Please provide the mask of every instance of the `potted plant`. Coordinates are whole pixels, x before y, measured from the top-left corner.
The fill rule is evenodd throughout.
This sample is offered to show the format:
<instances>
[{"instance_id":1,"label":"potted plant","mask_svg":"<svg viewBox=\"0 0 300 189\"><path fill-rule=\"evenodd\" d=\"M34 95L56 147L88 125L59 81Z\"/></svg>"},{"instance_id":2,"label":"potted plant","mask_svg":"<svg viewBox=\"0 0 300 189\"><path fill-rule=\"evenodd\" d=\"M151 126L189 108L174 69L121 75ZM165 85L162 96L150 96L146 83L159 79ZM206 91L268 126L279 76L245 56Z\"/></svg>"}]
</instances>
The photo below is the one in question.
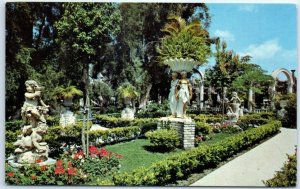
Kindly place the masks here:
<instances>
[{"instance_id":1,"label":"potted plant","mask_svg":"<svg viewBox=\"0 0 300 189\"><path fill-rule=\"evenodd\" d=\"M55 88L54 93L57 98L63 101L63 105L67 107L71 106L72 104L73 97L77 95L80 96L84 95L83 94L83 92L74 86L73 85L69 85L66 87L60 86Z\"/></svg>"},{"instance_id":2,"label":"potted plant","mask_svg":"<svg viewBox=\"0 0 300 189\"><path fill-rule=\"evenodd\" d=\"M128 106L132 100L138 97L139 95L139 94L134 86L127 82L122 84L118 87L117 92L117 94L119 98L119 99L123 99L126 106Z\"/></svg>"},{"instance_id":3,"label":"potted plant","mask_svg":"<svg viewBox=\"0 0 300 189\"><path fill-rule=\"evenodd\" d=\"M194 20L190 22L186 22L183 18L176 16L172 16L167 19L171 21L165 25L161 30L167 34L160 40L160 44L157 48L159 55L159 60L164 64L170 66L173 71L191 71L195 65L201 65L206 62L210 55L210 43L209 34L202 26L200 21Z\"/></svg>"}]
</instances>

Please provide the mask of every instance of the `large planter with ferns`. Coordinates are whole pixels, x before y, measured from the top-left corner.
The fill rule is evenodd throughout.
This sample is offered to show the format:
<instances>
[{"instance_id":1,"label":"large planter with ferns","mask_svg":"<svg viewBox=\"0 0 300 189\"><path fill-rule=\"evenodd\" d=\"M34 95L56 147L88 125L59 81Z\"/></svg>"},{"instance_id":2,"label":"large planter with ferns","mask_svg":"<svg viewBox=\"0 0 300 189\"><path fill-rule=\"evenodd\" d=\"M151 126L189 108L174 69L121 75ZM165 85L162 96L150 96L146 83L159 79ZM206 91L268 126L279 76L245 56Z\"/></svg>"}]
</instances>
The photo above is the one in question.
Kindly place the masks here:
<instances>
[{"instance_id":1,"label":"large planter with ferns","mask_svg":"<svg viewBox=\"0 0 300 189\"><path fill-rule=\"evenodd\" d=\"M66 107L71 107L73 103L73 100L74 96L82 96L83 94L83 92L72 85L68 85L67 87L63 87L61 86L57 87L54 91L55 95L57 98L57 99L61 100L63 105Z\"/></svg>"},{"instance_id":2,"label":"large planter with ferns","mask_svg":"<svg viewBox=\"0 0 300 189\"><path fill-rule=\"evenodd\" d=\"M134 118L135 108L134 101L139 95L139 94L134 86L129 83L125 82L127 83L123 83L117 90L117 92L118 98L120 103L124 103L126 107L125 108L121 113L121 117L124 118L128 118L132 119ZM130 105L134 106L131 109Z\"/></svg>"},{"instance_id":3,"label":"large planter with ferns","mask_svg":"<svg viewBox=\"0 0 300 189\"><path fill-rule=\"evenodd\" d=\"M159 60L164 64L169 66L173 71L178 72L183 71L190 72L195 66L204 64L210 56L210 48L209 35L207 31L203 27L200 21L194 20L190 22L186 22L183 18L175 16L167 18L171 21L165 25L162 30L166 35L160 40L160 44L157 50L159 54Z\"/></svg>"}]
</instances>

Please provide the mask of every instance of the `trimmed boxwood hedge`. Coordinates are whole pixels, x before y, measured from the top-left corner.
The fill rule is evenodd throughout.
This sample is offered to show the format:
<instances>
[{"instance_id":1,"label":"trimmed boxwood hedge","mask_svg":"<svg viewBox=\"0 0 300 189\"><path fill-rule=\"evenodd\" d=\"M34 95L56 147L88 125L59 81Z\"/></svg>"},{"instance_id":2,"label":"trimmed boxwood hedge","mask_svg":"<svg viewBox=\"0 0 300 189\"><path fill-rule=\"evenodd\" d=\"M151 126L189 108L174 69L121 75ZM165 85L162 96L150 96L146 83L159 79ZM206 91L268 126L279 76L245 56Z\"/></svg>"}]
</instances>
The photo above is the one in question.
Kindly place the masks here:
<instances>
[{"instance_id":1,"label":"trimmed boxwood hedge","mask_svg":"<svg viewBox=\"0 0 300 189\"><path fill-rule=\"evenodd\" d=\"M165 185L169 183L174 183L178 180L186 178L189 175L194 172L202 170L208 167L216 166L220 162L225 160L235 154L256 144L260 141L278 132L281 126L281 121L272 121L262 126L245 131L211 145L206 145L200 146L191 150L180 153L166 159L153 164L147 168L142 167L129 173L118 173L113 175L113 181L115 185L124 186L137 186L146 185L150 186Z\"/></svg>"},{"instance_id":2,"label":"trimmed boxwood hedge","mask_svg":"<svg viewBox=\"0 0 300 189\"><path fill-rule=\"evenodd\" d=\"M94 116L95 120L96 123L102 126L107 128L124 127L136 125L149 128L148 130L152 130L156 129L157 121L159 119L155 118L138 118L131 120L133 119L120 118L112 117L105 115L99 115L99 114ZM143 131L142 133L144 133Z\"/></svg>"},{"instance_id":3,"label":"trimmed boxwood hedge","mask_svg":"<svg viewBox=\"0 0 300 189\"><path fill-rule=\"evenodd\" d=\"M141 132L141 128L138 126L130 126L128 127L124 127L114 128L107 130L101 130L89 131L89 137L91 141L92 142L99 143L95 141L97 141L100 139L102 140L102 144L106 144L110 143L115 142L137 138L140 134Z\"/></svg>"},{"instance_id":4,"label":"trimmed boxwood hedge","mask_svg":"<svg viewBox=\"0 0 300 189\"><path fill-rule=\"evenodd\" d=\"M276 172L275 176L271 179L262 182L267 186L270 187L295 187L297 182L297 157L296 153L293 155L287 155L288 157L288 161L284 163L284 165L281 169L281 170Z\"/></svg>"}]
</instances>

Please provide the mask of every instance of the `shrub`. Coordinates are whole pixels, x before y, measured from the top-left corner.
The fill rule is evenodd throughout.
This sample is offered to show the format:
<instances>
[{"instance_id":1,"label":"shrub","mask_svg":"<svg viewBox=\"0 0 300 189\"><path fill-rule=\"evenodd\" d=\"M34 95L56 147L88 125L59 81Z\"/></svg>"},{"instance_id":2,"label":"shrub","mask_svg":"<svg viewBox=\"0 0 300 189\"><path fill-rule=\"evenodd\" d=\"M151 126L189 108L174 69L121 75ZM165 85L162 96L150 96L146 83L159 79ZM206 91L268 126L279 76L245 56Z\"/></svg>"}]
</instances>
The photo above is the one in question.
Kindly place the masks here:
<instances>
[{"instance_id":1,"label":"shrub","mask_svg":"<svg viewBox=\"0 0 300 189\"><path fill-rule=\"evenodd\" d=\"M218 115L206 114L201 114L199 115L194 117L194 119L197 123L197 121L203 122L210 123L222 122L222 115Z\"/></svg>"},{"instance_id":2,"label":"shrub","mask_svg":"<svg viewBox=\"0 0 300 189\"><path fill-rule=\"evenodd\" d=\"M82 149L71 148L64 151L64 154L68 154L63 156L64 159L69 161L73 163L73 165L77 167L90 177L89 180L95 180L95 178L100 177L106 176L112 172L118 169L120 164L120 159L122 159L122 155L114 153L108 151L104 148L100 148L100 149L94 146L89 146L89 155L87 156L80 150Z\"/></svg>"},{"instance_id":3,"label":"shrub","mask_svg":"<svg viewBox=\"0 0 300 189\"><path fill-rule=\"evenodd\" d=\"M25 185L72 185L85 184L94 180L99 177L104 177L108 175L119 167L119 162L122 157L121 155L109 152L103 148L99 149L93 146L89 146L89 157L87 157L80 151L70 151L70 153L66 153L61 159L57 160L56 165L44 165L40 164L41 160L37 160L35 164L25 165L18 169L13 169L10 165L6 164L6 181L8 184Z\"/></svg>"},{"instance_id":4,"label":"shrub","mask_svg":"<svg viewBox=\"0 0 300 189\"><path fill-rule=\"evenodd\" d=\"M150 141L154 147L159 149L166 150L172 150L179 146L180 144L180 139L178 135L177 131L173 130L161 129L162 130L150 131L145 134L146 137L150 139Z\"/></svg>"},{"instance_id":5,"label":"shrub","mask_svg":"<svg viewBox=\"0 0 300 189\"><path fill-rule=\"evenodd\" d=\"M202 134L206 135L211 134L213 130L212 131L212 127L207 123L203 122L196 122L195 127L195 134L198 135Z\"/></svg>"},{"instance_id":6,"label":"shrub","mask_svg":"<svg viewBox=\"0 0 300 189\"><path fill-rule=\"evenodd\" d=\"M246 115L242 117L240 117L237 123L243 130L248 130L246 129L253 128L255 126L259 126L265 124L269 121L269 119L273 118L274 113L255 113L257 114L252 114Z\"/></svg>"},{"instance_id":7,"label":"shrub","mask_svg":"<svg viewBox=\"0 0 300 189\"><path fill-rule=\"evenodd\" d=\"M59 125L59 123L60 117L58 116L48 116L47 119L47 124L48 126L52 126Z\"/></svg>"},{"instance_id":8,"label":"shrub","mask_svg":"<svg viewBox=\"0 0 300 189\"><path fill-rule=\"evenodd\" d=\"M169 105L167 101L163 102L165 103L160 104L156 103L152 103L146 106L146 108L138 111L139 112L135 115L139 118L156 118L163 117L167 116L170 112L169 109Z\"/></svg>"},{"instance_id":9,"label":"shrub","mask_svg":"<svg viewBox=\"0 0 300 189\"><path fill-rule=\"evenodd\" d=\"M16 131L22 128L22 125L24 125L24 122L21 120L17 120L15 121L10 121L5 123L6 132L7 131Z\"/></svg>"},{"instance_id":10,"label":"shrub","mask_svg":"<svg viewBox=\"0 0 300 189\"><path fill-rule=\"evenodd\" d=\"M286 112L286 114L282 120L281 118L282 123L284 127L292 128L296 128L297 126L297 97L295 93L291 93L293 94L288 94L283 96L281 99L282 100L286 100L287 102L287 104L285 108Z\"/></svg>"},{"instance_id":11,"label":"shrub","mask_svg":"<svg viewBox=\"0 0 300 189\"><path fill-rule=\"evenodd\" d=\"M112 117L105 115L95 115L96 123L100 124L102 126L109 128L123 127L134 126L139 126L141 129L141 134L145 134L148 131L152 130L156 130L157 126L157 119L155 118L140 118L132 120L131 119L121 118Z\"/></svg>"},{"instance_id":12,"label":"shrub","mask_svg":"<svg viewBox=\"0 0 300 189\"><path fill-rule=\"evenodd\" d=\"M103 130L89 131L90 140L96 143L101 144L106 144L114 142L117 142L125 140L137 138L140 134L141 132L141 128L137 126L131 126L127 127L124 127L114 128L107 130Z\"/></svg>"},{"instance_id":13,"label":"shrub","mask_svg":"<svg viewBox=\"0 0 300 189\"><path fill-rule=\"evenodd\" d=\"M278 121L273 121L263 126L245 131L211 145L202 145L196 148L172 156L162 161L153 164L147 168L140 168L129 173L114 174L113 179L115 185L127 186L134 185L165 185L168 183L173 183L177 180L186 178L187 176L196 171L199 171L212 166L216 166L220 162L243 150L276 133L280 128L282 124Z\"/></svg>"},{"instance_id":14,"label":"shrub","mask_svg":"<svg viewBox=\"0 0 300 189\"><path fill-rule=\"evenodd\" d=\"M293 155L288 155L288 160L284 165L281 170L282 171L278 171L273 178L266 181L263 181L266 186L271 187L294 187L296 186L297 176L297 158L296 153Z\"/></svg>"},{"instance_id":15,"label":"shrub","mask_svg":"<svg viewBox=\"0 0 300 189\"><path fill-rule=\"evenodd\" d=\"M84 184L88 179L87 175L86 175L76 167L75 167L70 163L66 161L58 160L56 165L41 165L37 163L32 164L21 167L17 170L7 164L5 168L6 172L6 183L13 185L67 185Z\"/></svg>"}]
</instances>

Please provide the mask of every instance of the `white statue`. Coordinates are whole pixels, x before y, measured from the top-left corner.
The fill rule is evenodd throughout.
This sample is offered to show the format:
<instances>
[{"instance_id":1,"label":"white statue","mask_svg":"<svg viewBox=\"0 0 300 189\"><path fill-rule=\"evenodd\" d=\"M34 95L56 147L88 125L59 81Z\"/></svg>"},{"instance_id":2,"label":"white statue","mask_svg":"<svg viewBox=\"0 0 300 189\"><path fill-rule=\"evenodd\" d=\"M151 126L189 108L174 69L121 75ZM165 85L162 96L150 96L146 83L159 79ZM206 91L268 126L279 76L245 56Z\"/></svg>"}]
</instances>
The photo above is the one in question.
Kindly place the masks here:
<instances>
[{"instance_id":1,"label":"white statue","mask_svg":"<svg viewBox=\"0 0 300 189\"><path fill-rule=\"evenodd\" d=\"M169 97L168 95L169 104L171 111L171 115L172 113L171 117L176 117L176 110L178 102L175 95L176 91L176 87L178 83L177 74L178 73L174 72L172 74L172 78L170 90Z\"/></svg>"},{"instance_id":2,"label":"white statue","mask_svg":"<svg viewBox=\"0 0 300 189\"><path fill-rule=\"evenodd\" d=\"M186 114L187 106L190 101L192 97L192 88L191 84L187 78L187 74L184 70L182 73L181 71L181 78L178 83L176 89L176 98L178 101L176 113L178 115L176 115L177 117L186 118Z\"/></svg>"},{"instance_id":3,"label":"white statue","mask_svg":"<svg viewBox=\"0 0 300 189\"><path fill-rule=\"evenodd\" d=\"M235 93L234 91L232 94L232 97L230 101L229 102L228 110L227 115L229 115L231 118L238 119L240 115L240 107L241 101L237 95L236 91Z\"/></svg>"}]
</instances>

